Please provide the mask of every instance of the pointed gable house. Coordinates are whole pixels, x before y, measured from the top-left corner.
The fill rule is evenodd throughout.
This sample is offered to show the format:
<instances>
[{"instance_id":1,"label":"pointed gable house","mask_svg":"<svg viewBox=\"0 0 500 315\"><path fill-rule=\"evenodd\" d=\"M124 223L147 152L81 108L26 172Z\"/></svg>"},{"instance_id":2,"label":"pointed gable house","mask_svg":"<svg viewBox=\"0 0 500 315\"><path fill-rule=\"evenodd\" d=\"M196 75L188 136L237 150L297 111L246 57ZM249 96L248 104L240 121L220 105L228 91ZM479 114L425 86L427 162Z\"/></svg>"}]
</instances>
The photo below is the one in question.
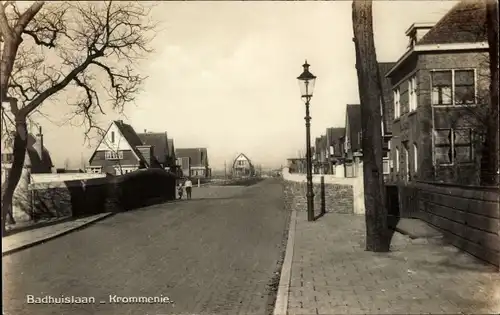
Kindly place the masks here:
<instances>
[{"instance_id":1,"label":"pointed gable house","mask_svg":"<svg viewBox=\"0 0 500 315\"><path fill-rule=\"evenodd\" d=\"M235 177L247 177L254 176L255 174L255 169L253 164L249 158L244 154L240 153L235 159L233 163L232 170L232 176Z\"/></svg>"},{"instance_id":2,"label":"pointed gable house","mask_svg":"<svg viewBox=\"0 0 500 315\"><path fill-rule=\"evenodd\" d=\"M121 120L117 120L112 122L89 160L88 172L99 173L106 173L114 175L120 175L134 171L140 168L156 168L161 166L154 154L154 147L149 144L144 144L133 128L133 127L125 123Z\"/></svg>"}]
</instances>

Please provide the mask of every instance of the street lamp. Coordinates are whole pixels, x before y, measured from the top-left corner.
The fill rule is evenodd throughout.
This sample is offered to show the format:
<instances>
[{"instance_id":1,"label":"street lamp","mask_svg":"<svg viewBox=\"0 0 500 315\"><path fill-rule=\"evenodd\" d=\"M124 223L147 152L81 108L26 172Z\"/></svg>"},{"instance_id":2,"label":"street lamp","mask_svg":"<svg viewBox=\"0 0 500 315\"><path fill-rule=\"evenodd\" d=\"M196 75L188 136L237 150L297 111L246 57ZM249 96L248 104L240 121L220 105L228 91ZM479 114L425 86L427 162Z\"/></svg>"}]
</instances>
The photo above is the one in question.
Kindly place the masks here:
<instances>
[{"instance_id":1,"label":"street lamp","mask_svg":"<svg viewBox=\"0 0 500 315\"><path fill-rule=\"evenodd\" d=\"M305 118L306 132L306 158L307 176L306 174L307 182L307 215L308 221L314 221L314 197L312 181L312 165L310 131L310 121L311 119L309 111L310 100L313 95L314 86L316 78L309 70L309 65L306 60L303 66L303 71L301 75L296 79L298 79L301 92L301 97L304 101L306 106L306 114Z\"/></svg>"}]
</instances>

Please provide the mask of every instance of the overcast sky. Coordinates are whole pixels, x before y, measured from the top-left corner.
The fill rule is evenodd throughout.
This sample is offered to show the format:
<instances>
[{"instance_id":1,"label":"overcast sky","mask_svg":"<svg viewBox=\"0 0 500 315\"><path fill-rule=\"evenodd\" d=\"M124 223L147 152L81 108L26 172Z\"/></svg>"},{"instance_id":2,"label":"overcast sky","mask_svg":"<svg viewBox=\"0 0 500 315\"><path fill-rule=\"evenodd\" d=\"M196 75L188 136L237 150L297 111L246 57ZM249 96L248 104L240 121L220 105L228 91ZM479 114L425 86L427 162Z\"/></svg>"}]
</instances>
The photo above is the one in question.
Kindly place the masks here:
<instances>
[{"instance_id":1,"label":"overcast sky","mask_svg":"<svg viewBox=\"0 0 500 315\"><path fill-rule=\"evenodd\" d=\"M351 1L309 2L193 2L157 2L153 18L162 21L161 30L152 43L155 50L141 66L141 72L149 77L135 105L129 106L123 119L139 132L144 130L160 132L167 131L177 147L207 147L211 166L218 169L242 152L256 163L268 167L277 167L305 147L304 106L300 98L296 78L301 72L304 58L311 64L310 70L318 77L314 96L311 102L312 138L324 134L326 127L344 127L346 103L359 103L353 41L352 43ZM414 22L434 22L447 12L456 1L374 1L374 18L375 38L378 60L382 62L396 61L406 49L407 41L404 32ZM36 117L44 127L45 145L52 155L56 166L61 167L68 158L71 167L79 167L82 160L88 160L93 150L83 144L83 131L73 126L60 127L43 118ZM44 105L43 112L48 113L52 121L60 120L61 107L56 104ZM103 127L118 116L110 113L103 120Z\"/></svg>"}]
</instances>

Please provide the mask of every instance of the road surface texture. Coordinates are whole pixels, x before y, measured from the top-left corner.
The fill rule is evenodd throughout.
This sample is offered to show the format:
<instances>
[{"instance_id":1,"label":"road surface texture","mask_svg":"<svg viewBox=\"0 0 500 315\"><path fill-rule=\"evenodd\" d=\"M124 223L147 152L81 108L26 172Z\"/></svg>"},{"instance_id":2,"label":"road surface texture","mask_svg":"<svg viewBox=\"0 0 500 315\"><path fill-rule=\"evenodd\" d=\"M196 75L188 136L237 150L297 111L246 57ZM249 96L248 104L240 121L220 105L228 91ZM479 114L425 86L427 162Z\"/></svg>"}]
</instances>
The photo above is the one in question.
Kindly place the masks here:
<instances>
[{"instance_id":1,"label":"road surface texture","mask_svg":"<svg viewBox=\"0 0 500 315\"><path fill-rule=\"evenodd\" d=\"M282 187L279 181L271 179L249 187L202 187L193 189L193 199L164 204L118 214L85 229L28 249L3 257L4 282L3 299L4 315L35 314L39 315L54 314L152 315L165 314L265 314L268 307L268 288L283 250L282 240L290 215L283 210ZM30 304L26 301L49 296L58 298L62 296L75 299L85 297L95 298L95 303L85 304ZM156 304L117 303L120 297L156 297ZM168 302L161 297L168 297L173 303Z\"/></svg>"}]
</instances>

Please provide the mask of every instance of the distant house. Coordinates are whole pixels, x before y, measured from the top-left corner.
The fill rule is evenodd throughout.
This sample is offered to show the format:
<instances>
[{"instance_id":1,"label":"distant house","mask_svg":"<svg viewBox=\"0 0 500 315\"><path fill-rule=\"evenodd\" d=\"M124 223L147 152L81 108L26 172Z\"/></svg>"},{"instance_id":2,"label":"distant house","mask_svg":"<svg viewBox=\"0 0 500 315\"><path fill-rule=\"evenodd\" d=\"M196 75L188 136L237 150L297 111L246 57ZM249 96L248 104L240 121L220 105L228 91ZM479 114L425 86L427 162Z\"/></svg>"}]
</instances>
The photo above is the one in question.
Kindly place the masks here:
<instances>
[{"instance_id":1,"label":"distant house","mask_svg":"<svg viewBox=\"0 0 500 315\"><path fill-rule=\"evenodd\" d=\"M435 24L413 24L406 33L410 43L408 50L386 74L387 78L391 81L394 98L394 119L392 128L391 155L394 166L390 176L393 181L403 184L416 179L474 185L479 184L480 160L483 153L481 139L484 132L485 120L480 119L487 115L484 104L488 103L489 68L488 44L485 24L486 10L484 1L462 1L457 4Z\"/></svg>"},{"instance_id":2,"label":"distant house","mask_svg":"<svg viewBox=\"0 0 500 315\"><path fill-rule=\"evenodd\" d=\"M167 138L167 132L153 133L155 132L148 132L144 129L144 133L137 134L144 145L151 145L153 148L153 154L156 159L164 169L169 170L175 171L175 155L173 145L173 140Z\"/></svg>"},{"instance_id":3,"label":"distant house","mask_svg":"<svg viewBox=\"0 0 500 315\"><path fill-rule=\"evenodd\" d=\"M343 162L344 155L342 149L342 139L345 134L345 128L327 128L326 133L326 147L327 155L326 157L327 161L327 165L326 174L335 174L336 165Z\"/></svg>"},{"instance_id":4,"label":"distant house","mask_svg":"<svg viewBox=\"0 0 500 315\"><path fill-rule=\"evenodd\" d=\"M52 173L53 164L50 153L45 147L43 139L42 128L40 127L36 136L29 133L24 165L18 184L15 190L13 198L12 213L15 221L27 221L31 219L30 213L31 209L31 205L29 190L29 185L32 178L32 174ZM2 186L5 185L8 171L12 168L13 158L13 142L9 139L2 139L1 166L1 180Z\"/></svg>"},{"instance_id":5,"label":"distant house","mask_svg":"<svg viewBox=\"0 0 500 315\"><path fill-rule=\"evenodd\" d=\"M307 170L306 161L306 159L304 158L291 158L287 159L287 164L290 173L301 173L305 174Z\"/></svg>"},{"instance_id":6,"label":"distant house","mask_svg":"<svg viewBox=\"0 0 500 315\"><path fill-rule=\"evenodd\" d=\"M42 173L52 173L52 169L54 166L50 154L44 145L43 136L41 127L39 127L38 133L34 136L31 134L28 135L28 141L25 158L25 167L28 168L31 174ZM6 145L2 145L1 162L3 171L11 168L13 160L13 152L12 143L10 140Z\"/></svg>"},{"instance_id":7,"label":"distant house","mask_svg":"<svg viewBox=\"0 0 500 315\"><path fill-rule=\"evenodd\" d=\"M177 160L177 164L181 169L183 173L183 176L188 176L198 178L205 178L211 176L211 170L209 166L207 150L206 148L181 148L179 149L175 149L175 155Z\"/></svg>"},{"instance_id":8,"label":"distant house","mask_svg":"<svg viewBox=\"0 0 500 315\"><path fill-rule=\"evenodd\" d=\"M254 166L251 161L245 154L241 153L235 159L233 163L232 170L232 176L235 177L247 177L254 176L255 174L255 170Z\"/></svg>"},{"instance_id":9,"label":"distant house","mask_svg":"<svg viewBox=\"0 0 500 315\"><path fill-rule=\"evenodd\" d=\"M346 110L345 134L343 138L343 142L345 165L345 177L357 177L359 174L359 163L362 162L362 140L361 117L361 109L359 104L348 104Z\"/></svg>"},{"instance_id":10,"label":"distant house","mask_svg":"<svg viewBox=\"0 0 500 315\"><path fill-rule=\"evenodd\" d=\"M144 144L140 138L132 127L121 120L116 120L111 123L89 160L89 167L87 167L87 172L98 173L105 173L115 175L120 175L134 171L140 168L162 168L162 166L155 157L154 145Z\"/></svg>"},{"instance_id":11,"label":"distant house","mask_svg":"<svg viewBox=\"0 0 500 315\"><path fill-rule=\"evenodd\" d=\"M313 172L319 174L327 174L329 166L328 157L327 138L325 134L321 136L316 138L315 142L314 153L315 154L314 159Z\"/></svg>"}]
</instances>

